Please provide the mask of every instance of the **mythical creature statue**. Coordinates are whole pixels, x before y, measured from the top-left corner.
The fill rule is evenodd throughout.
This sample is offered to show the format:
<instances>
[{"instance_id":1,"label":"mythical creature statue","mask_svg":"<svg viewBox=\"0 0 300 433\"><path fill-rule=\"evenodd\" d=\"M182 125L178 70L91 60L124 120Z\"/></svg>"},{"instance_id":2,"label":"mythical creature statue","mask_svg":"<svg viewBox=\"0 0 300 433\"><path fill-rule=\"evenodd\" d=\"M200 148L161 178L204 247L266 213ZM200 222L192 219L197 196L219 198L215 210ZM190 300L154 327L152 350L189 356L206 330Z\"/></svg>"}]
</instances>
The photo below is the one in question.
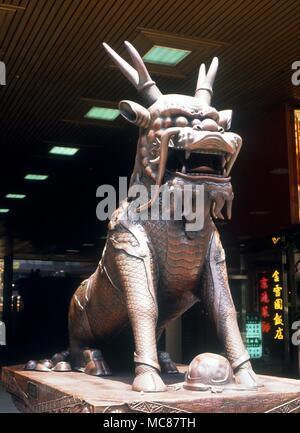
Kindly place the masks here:
<instances>
[{"instance_id":1,"label":"mythical creature statue","mask_svg":"<svg viewBox=\"0 0 300 433\"><path fill-rule=\"evenodd\" d=\"M236 378L236 382L254 388L257 382L239 331L235 309L229 288L224 252L213 219L222 217L221 210L225 204L230 219L233 196L230 173L242 144L241 136L229 131L232 114L231 110L217 112L211 105L213 86L218 67L218 59L214 58L207 72L204 63L200 68L195 97L176 94L163 95L152 79L140 55L130 43L125 42L135 68L131 66L105 43L105 49L122 72L137 89L146 102L146 108L132 101L121 101L119 107L122 116L140 128L135 164L130 186L143 185L149 190L154 187L155 194L137 209L136 200L128 198L123 202L110 221L106 245L100 262L94 274L80 285L72 299L69 312L70 349L73 368L93 375L107 375L110 369L102 357L101 346L131 323L135 346L134 361L136 366L133 390L149 392L164 391L166 387L158 373L162 371L177 371L166 353L157 353L157 341L166 326L200 300L207 306ZM198 230L187 230L188 216L184 211L181 219L141 218L141 214L149 212L154 203L161 201L159 186L171 191L197 186L203 186L204 196L202 211L204 215L203 226Z\"/></svg>"}]
</instances>

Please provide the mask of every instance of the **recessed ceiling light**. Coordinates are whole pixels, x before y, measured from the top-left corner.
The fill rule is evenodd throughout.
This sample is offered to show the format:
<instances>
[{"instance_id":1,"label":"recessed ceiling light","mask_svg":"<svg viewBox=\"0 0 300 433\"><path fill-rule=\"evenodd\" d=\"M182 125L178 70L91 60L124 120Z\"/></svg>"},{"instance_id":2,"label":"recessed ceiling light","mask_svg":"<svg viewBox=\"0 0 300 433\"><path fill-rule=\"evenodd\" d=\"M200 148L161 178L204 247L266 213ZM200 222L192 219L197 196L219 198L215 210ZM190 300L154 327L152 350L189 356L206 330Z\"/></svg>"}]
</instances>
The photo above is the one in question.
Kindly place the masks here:
<instances>
[{"instance_id":1,"label":"recessed ceiling light","mask_svg":"<svg viewBox=\"0 0 300 433\"><path fill-rule=\"evenodd\" d=\"M192 52L188 50L178 49L167 47L154 45L143 57L143 59L145 62L157 64L171 66L175 66L179 63Z\"/></svg>"},{"instance_id":2,"label":"recessed ceiling light","mask_svg":"<svg viewBox=\"0 0 300 433\"><path fill-rule=\"evenodd\" d=\"M275 175L284 175L289 173L288 169L286 168L277 168L272 170L268 173Z\"/></svg>"},{"instance_id":3,"label":"recessed ceiling light","mask_svg":"<svg viewBox=\"0 0 300 433\"><path fill-rule=\"evenodd\" d=\"M85 243L81 245L84 247L93 247L96 245L92 243Z\"/></svg>"},{"instance_id":4,"label":"recessed ceiling light","mask_svg":"<svg viewBox=\"0 0 300 433\"><path fill-rule=\"evenodd\" d=\"M34 174L27 174L24 178L25 180L36 181L44 181L48 179L48 175Z\"/></svg>"},{"instance_id":5,"label":"recessed ceiling light","mask_svg":"<svg viewBox=\"0 0 300 433\"><path fill-rule=\"evenodd\" d=\"M249 212L250 215L254 215L261 216L267 215L271 212L269 211L253 211Z\"/></svg>"},{"instance_id":6,"label":"recessed ceiling light","mask_svg":"<svg viewBox=\"0 0 300 433\"><path fill-rule=\"evenodd\" d=\"M9 199L22 199L26 198L26 195L22 194L9 193L9 195L8 193L5 197Z\"/></svg>"},{"instance_id":7,"label":"recessed ceiling light","mask_svg":"<svg viewBox=\"0 0 300 433\"><path fill-rule=\"evenodd\" d=\"M79 150L78 148L68 147L54 146L49 152L50 154L66 156L74 156Z\"/></svg>"},{"instance_id":8,"label":"recessed ceiling light","mask_svg":"<svg viewBox=\"0 0 300 433\"><path fill-rule=\"evenodd\" d=\"M75 253L73 254L78 253L81 251L73 249L69 249L65 251L68 253Z\"/></svg>"},{"instance_id":9,"label":"recessed ceiling light","mask_svg":"<svg viewBox=\"0 0 300 433\"><path fill-rule=\"evenodd\" d=\"M88 119L98 120L113 121L120 115L120 111L117 109L101 107L98 107L94 106L86 113L84 117Z\"/></svg>"},{"instance_id":10,"label":"recessed ceiling light","mask_svg":"<svg viewBox=\"0 0 300 433\"><path fill-rule=\"evenodd\" d=\"M10 209L2 208L0 208L0 214L5 214L9 213Z\"/></svg>"}]
</instances>

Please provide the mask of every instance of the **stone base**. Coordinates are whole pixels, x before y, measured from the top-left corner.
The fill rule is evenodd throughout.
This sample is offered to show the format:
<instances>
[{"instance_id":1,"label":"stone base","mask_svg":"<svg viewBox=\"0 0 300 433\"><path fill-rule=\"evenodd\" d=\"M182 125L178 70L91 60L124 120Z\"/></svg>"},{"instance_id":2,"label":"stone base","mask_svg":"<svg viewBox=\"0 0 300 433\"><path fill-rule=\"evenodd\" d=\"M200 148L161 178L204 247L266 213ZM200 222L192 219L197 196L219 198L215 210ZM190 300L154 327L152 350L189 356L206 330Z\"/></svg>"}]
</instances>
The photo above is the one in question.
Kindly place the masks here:
<instances>
[{"instance_id":1,"label":"stone base","mask_svg":"<svg viewBox=\"0 0 300 433\"><path fill-rule=\"evenodd\" d=\"M240 391L224 390L220 393L193 391L186 390L181 387L187 366L178 366L180 374L164 376L164 381L169 385L167 393L139 393L131 390L132 376L112 376L108 378L100 378L74 372L67 373L51 372L47 373L23 371L23 366L2 368L2 384L11 395L16 406L21 412L40 413L78 412L97 413L202 413L208 412L212 413L271 412L289 412L300 413L300 380L289 379L267 376L259 376L260 381L264 386L257 391Z\"/></svg>"}]
</instances>

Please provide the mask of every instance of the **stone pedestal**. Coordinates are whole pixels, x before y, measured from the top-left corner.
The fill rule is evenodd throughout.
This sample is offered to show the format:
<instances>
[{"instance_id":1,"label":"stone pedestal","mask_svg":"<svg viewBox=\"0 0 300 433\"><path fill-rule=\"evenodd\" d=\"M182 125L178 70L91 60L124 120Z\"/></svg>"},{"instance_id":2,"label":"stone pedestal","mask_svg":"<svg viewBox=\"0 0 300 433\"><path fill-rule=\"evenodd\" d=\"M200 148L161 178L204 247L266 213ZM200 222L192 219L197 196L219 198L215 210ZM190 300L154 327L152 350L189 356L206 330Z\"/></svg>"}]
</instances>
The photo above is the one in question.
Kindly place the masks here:
<instances>
[{"instance_id":1,"label":"stone pedestal","mask_svg":"<svg viewBox=\"0 0 300 433\"><path fill-rule=\"evenodd\" d=\"M49 412L131 413L181 413L212 412L216 413L267 412L300 412L300 380L296 380L267 376L259 376L260 382L265 385L257 391L235 391L225 390L220 393L190 391L181 388L187 366L179 366L180 374L164 376L164 380L169 385L167 393L139 393L131 390L132 376L113 376L106 378L101 378L89 376L79 373L31 372L24 371L22 366L2 368L2 380L6 390L10 393L17 408L22 412L32 412L36 413Z\"/></svg>"}]
</instances>

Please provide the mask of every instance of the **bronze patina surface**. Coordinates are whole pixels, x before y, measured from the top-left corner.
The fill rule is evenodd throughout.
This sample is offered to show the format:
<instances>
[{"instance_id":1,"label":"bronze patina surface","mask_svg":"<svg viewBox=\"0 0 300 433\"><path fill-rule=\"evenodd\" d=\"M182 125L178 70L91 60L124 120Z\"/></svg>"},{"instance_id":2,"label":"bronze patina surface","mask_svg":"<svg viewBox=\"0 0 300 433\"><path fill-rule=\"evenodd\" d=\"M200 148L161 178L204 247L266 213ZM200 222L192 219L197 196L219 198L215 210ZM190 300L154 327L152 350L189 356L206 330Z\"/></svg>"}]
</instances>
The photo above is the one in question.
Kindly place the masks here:
<instances>
[{"instance_id":1,"label":"bronze patina surface","mask_svg":"<svg viewBox=\"0 0 300 433\"><path fill-rule=\"evenodd\" d=\"M211 106L214 82L218 67L218 59L214 58L207 72L204 63L200 68L195 97L174 94L163 95L151 78L140 55L130 43L126 42L126 47L132 59L134 69L105 43L104 47L122 72L137 89L146 102L146 108L132 101L121 101L119 107L122 115L140 128L135 167L131 179L131 186L144 185L148 191L154 186L155 194L150 199L146 198L142 206L137 207L134 199L126 199L114 214L110 222L105 250L95 273L78 288L72 299L69 312L70 351L73 368L91 375L110 375L110 370L100 352L102 342L109 341L130 323L132 328L135 345L134 359L136 366L136 374L133 384L133 390L151 392L166 390L159 371L177 371L175 367L167 356L157 352L157 340L168 323L178 317L200 300L206 304L225 349L226 355L234 372L237 383L250 387L256 387L256 377L253 371L238 328L235 309L228 282L224 251L213 218L223 218L221 211L225 205L230 219L233 196L230 173L242 143L241 136L229 131L232 114L231 110L218 111ZM202 185L204 189L204 224L200 230L187 231L188 214L179 220L159 218L155 220L141 218L142 212L149 212L154 204L162 201L158 189L162 185L168 190L182 190L189 186Z\"/></svg>"}]
</instances>

